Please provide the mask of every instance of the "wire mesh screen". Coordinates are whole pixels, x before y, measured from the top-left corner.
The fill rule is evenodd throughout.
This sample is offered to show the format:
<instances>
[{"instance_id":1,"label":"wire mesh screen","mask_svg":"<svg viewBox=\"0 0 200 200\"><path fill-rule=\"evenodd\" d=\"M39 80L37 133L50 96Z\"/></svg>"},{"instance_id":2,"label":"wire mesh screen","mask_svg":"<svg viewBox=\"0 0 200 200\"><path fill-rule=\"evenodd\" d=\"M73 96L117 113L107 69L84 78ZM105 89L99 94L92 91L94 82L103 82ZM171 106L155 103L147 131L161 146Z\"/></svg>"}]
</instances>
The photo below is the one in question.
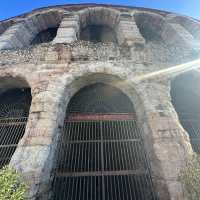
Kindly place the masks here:
<instances>
[{"instance_id":1,"label":"wire mesh screen","mask_svg":"<svg viewBox=\"0 0 200 200\"><path fill-rule=\"evenodd\" d=\"M12 156L16 149L18 143L21 138L23 137L25 130L30 105L31 101L31 96L30 89L12 89L5 92L0 95L0 168L9 163L10 160Z\"/></svg>"},{"instance_id":2,"label":"wire mesh screen","mask_svg":"<svg viewBox=\"0 0 200 200\"><path fill-rule=\"evenodd\" d=\"M71 99L67 112L67 117L65 121L57 152L57 163L55 171L55 176L53 184L53 199L56 200L138 200L150 200L157 199L153 187L149 163L145 152L140 129L138 128L132 104L124 94L115 90L111 87L103 84L95 84L82 90ZM124 112L129 110L129 114Z\"/></svg>"}]
</instances>

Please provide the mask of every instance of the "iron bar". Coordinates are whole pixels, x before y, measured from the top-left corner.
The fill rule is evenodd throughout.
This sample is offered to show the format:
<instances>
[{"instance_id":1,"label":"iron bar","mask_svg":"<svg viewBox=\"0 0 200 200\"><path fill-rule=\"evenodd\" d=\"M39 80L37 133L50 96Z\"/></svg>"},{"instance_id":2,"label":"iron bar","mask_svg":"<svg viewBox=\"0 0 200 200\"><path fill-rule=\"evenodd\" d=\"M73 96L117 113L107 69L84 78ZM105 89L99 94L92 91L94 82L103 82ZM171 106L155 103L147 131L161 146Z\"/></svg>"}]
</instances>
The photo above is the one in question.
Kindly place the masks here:
<instances>
[{"instance_id":1,"label":"iron bar","mask_svg":"<svg viewBox=\"0 0 200 200\"><path fill-rule=\"evenodd\" d=\"M23 118L23 117L21 118L11 118L1 119L0 122L0 168L9 163L10 160L16 148L19 141L23 136L25 130L27 118Z\"/></svg>"},{"instance_id":2,"label":"iron bar","mask_svg":"<svg viewBox=\"0 0 200 200\"><path fill-rule=\"evenodd\" d=\"M30 88L13 88L15 89L11 89L7 90L0 95L0 168L9 163L10 160L17 147L19 140L23 137L25 130L26 125L29 111L29 109L31 102L31 93Z\"/></svg>"}]
</instances>

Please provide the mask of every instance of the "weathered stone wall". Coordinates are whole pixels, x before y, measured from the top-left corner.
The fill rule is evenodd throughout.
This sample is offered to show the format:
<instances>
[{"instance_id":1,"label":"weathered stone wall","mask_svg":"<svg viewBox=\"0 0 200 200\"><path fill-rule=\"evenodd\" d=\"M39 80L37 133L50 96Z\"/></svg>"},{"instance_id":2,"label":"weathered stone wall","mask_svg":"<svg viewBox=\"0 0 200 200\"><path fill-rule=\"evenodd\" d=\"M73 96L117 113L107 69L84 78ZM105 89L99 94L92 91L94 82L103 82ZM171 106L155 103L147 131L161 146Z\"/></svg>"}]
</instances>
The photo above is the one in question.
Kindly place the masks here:
<instances>
[{"instance_id":1,"label":"weathered stone wall","mask_svg":"<svg viewBox=\"0 0 200 200\"><path fill-rule=\"evenodd\" d=\"M157 192L162 200L173 199L185 199L182 186L177 180L178 173L192 151L188 135L180 125L175 111L171 103L170 94L170 76L156 77L152 79L143 80L138 82L136 78L142 75L196 59L200 56L200 49L190 41L195 38L175 18L171 19L167 13L163 12L117 7L92 6L92 10L83 6L53 7L53 12L47 9L34 11L33 13L19 16L23 22L27 23L27 31L34 30L34 24L28 29L27 19L39 18L47 13L51 13L59 10L59 19L55 24L59 26L57 35L53 42L34 46L20 45L10 46L7 50L3 48L10 44L10 39L15 38L17 31L13 31L13 25L0 36L0 71L0 80L7 76L10 82L15 79L26 80L31 88L32 100L28 122L24 136L20 142L16 151L13 156L10 164L23 173L24 178L30 187L28 195L29 199L47 199L50 189L54 164L56 147L65 116L65 111L70 98L82 87L97 82L103 82L111 84L118 83L117 87L127 94L133 102L135 106L139 123L143 129L145 146L151 161L152 175ZM95 16L96 23L101 24L105 23L116 30L118 37L118 43L94 43L78 40L81 27L95 22L89 20L89 14ZM49 27L48 22L52 15L48 15L43 26ZM104 21L97 21L106 13ZM145 37L148 33L157 37ZM150 29L146 29L146 24L151 24ZM43 23L38 20L38 26ZM6 83L1 86L1 88L6 87ZM194 41L198 41L197 36ZM14 26L22 26L17 24Z\"/></svg>"}]
</instances>

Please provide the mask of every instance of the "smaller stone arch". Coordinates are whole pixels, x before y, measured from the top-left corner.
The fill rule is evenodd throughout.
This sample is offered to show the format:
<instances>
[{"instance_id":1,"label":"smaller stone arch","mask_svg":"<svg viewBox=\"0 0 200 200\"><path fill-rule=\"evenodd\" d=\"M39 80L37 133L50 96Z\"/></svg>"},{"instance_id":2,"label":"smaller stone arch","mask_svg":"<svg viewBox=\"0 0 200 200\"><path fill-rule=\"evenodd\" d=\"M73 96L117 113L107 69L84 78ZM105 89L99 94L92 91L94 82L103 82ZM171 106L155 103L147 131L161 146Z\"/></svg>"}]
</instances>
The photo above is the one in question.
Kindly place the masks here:
<instances>
[{"instance_id":1,"label":"smaller stone arch","mask_svg":"<svg viewBox=\"0 0 200 200\"><path fill-rule=\"evenodd\" d=\"M57 10L48 10L39 14L35 13L24 18L19 22L17 22L8 28L1 36L0 40L4 41L0 45L0 49L5 49L20 48L25 47L31 44L37 44L45 42L49 42L53 40L56 35L58 27L61 21L63 11Z\"/></svg>"},{"instance_id":2,"label":"smaller stone arch","mask_svg":"<svg viewBox=\"0 0 200 200\"><path fill-rule=\"evenodd\" d=\"M120 12L114 9L102 7L92 7L94 8L90 8L84 9L78 12L79 17L80 21L80 39L100 42L98 41L107 42L117 42L117 39L116 28L119 22L120 14Z\"/></svg>"},{"instance_id":3,"label":"smaller stone arch","mask_svg":"<svg viewBox=\"0 0 200 200\"><path fill-rule=\"evenodd\" d=\"M29 42L30 41L31 41L30 44L37 44L47 42L51 42L56 37L57 31L58 28L61 21L62 15L62 11L56 10L49 10L51 11L47 11L38 15L38 14L33 15L26 18L25 17L25 22L24 27L28 29L26 30L32 30L32 35L30 34Z\"/></svg>"},{"instance_id":4,"label":"smaller stone arch","mask_svg":"<svg viewBox=\"0 0 200 200\"><path fill-rule=\"evenodd\" d=\"M177 48L188 48L189 50L193 49L198 48L198 44L195 44L195 42L193 39L192 35L187 32L181 25L176 23L172 23L164 17L156 13L144 12L137 11L134 15L136 23L140 31L140 32L146 40L147 42L162 43L168 45L168 49L170 47L174 47L175 43Z\"/></svg>"},{"instance_id":5,"label":"smaller stone arch","mask_svg":"<svg viewBox=\"0 0 200 200\"><path fill-rule=\"evenodd\" d=\"M27 120L28 120L29 112L30 107L32 98L31 94L31 90L27 82L20 78L5 77L1 77L0 80L0 136L1 134L0 141L0 168L9 163L16 149L19 142L23 136L25 132Z\"/></svg>"}]
</instances>

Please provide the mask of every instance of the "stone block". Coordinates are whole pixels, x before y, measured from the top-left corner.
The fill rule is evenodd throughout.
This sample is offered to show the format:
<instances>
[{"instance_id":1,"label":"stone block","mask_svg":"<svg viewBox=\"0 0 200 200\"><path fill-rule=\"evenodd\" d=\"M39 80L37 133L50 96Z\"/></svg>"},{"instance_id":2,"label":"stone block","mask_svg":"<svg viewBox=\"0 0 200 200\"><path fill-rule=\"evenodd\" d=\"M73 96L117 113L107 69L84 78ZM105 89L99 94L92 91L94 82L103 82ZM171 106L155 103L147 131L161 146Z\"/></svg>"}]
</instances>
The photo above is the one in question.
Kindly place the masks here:
<instances>
[{"instance_id":1,"label":"stone block","mask_svg":"<svg viewBox=\"0 0 200 200\"><path fill-rule=\"evenodd\" d=\"M79 26L77 22L78 21L62 21L62 23L60 25L59 29L62 28L71 28L75 29L76 32L79 32Z\"/></svg>"},{"instance_id":2,"label":"stone block","mask_svg":"<svg viewBox=\"0 0 200 200\"><path fill-rule=\"evenodd\" d=\"M58 32L57 33L58 38L59 37L72 36L76 35L76 32L74 28L72 27L68 27L70 28L59 28Z\"/></svg>"},{"instance_id":3,"label":"stone block","mask_svg":"<svg viewBox=\"0 0 200 200\"><path fill-rule=\"evenodd\" d=\"M72 36L68 36L70 37L62 37L56 38L53 42L53 44L57 44L61 43L65 44L69 43L67 44L72 43L76 41L76 38Z\"/></svg>"}]
</instances>

